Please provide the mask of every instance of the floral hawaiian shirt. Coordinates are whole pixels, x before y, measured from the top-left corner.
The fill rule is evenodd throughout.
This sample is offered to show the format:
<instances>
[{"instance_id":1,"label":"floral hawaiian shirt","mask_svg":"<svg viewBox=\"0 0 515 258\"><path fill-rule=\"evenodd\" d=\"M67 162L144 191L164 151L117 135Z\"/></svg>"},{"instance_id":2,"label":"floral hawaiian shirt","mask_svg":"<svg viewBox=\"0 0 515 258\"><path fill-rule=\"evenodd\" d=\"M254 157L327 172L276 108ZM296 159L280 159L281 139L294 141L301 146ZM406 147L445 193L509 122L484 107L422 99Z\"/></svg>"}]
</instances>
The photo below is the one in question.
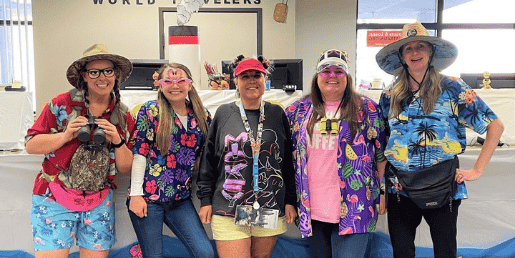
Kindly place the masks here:
<instances>
[{"instance_id":1,"label":"floral hawaiian shirt","mask_svg":"<svg viewBox=\"0 0 515 258\"><path fill-rule=\"evenodd\" d=\"M338 173L340 180L340 191L341 197L339 229L339 235L370 232L375 230L378 217L379 192L380 192L379 180L375 162L380 162L386 160L383 153L385 140L385 125L376 103L366 96L362 96L363 108L357 115L358 123L358 131L352 140L350 129L346 121L342 120L339 125L339 131L338 140L339 144L337 161ZM309 191L306 150L307 144L307 130L305 123L311 116L313 109L310 98L304 98L290 105L286 110L286 114L291 125L294 149L293 153L295 170L295 176L300 224L300 231L303 236L308 237L312 235Z\"/></svg>"},{"instance_id":2,"label":"floral hawaiian shirt","mask_svg":"<svg viewBox=\"0 0 515 258\"><path fill-rule=\"evenodd\" d=\"M174 125L172 132L170 149L166 155L161 154L157 147L156 134L159 122L159 107L156 100L146 102L142 105L136 117L136 123L133 135L133 153L141 155L147 158L143 188L145 200L163 202L176 201L189 198L191 193L191 174L201 145L205 136L200 129L190 108L188 112L188 120L187 125L183 125L177 116L173 114ZM208 126L211 121L211 117L206 108L206 114L208 118Z\"/></svg>"},{"instance_id":3,"label":"floral hawaiian shirt","mask_svg":"<svg viewBox=\"0 0 515 258\"><path fill-rule=\"evenodd\" d=\"M480 134L485 133L489 124L497 118L496 114L484 103L470 87L460 79L453 77L446 77L441 82L442 92L435 104L434 110L429 114L424 114L422 107L422 100L417 93L409 105L405 107L397 118L388 118L390 133L385 152L388 161L399 170L408 171L414 171L432 166L441 162L451 159L456 155L464 152L466 147L466 136L465 127L469 128ZM384 117L388 117L390 106L391 91L387 89L382 93L379 104ZM467 199L467 192L464 183L458 185L454 199ZM389 180L395 184L397 180L393 175Z\"/></svg>"},{"instance_id":4,"label":"floral hawaiian shirt","mask_svg":"<svg viewBox=\"0 0 515 258\"><path fill-rule=\"evenodd\" d=\"M32 127L29 129L25 138L25 142L29 141L34 136L40 134L51 134L64 132L69 122L75 119L79 116L83 116L88 112L84 100L84 92L74 89L68 92L60 94L53 98L44 108ZM33 194L40 195L46 193L49 181L54 181L63 184L58 176L60 172L68 170L70 162L74 154L81 143L77 138L72 140L53 152L46 154L42 165L42 169L36 178L34 185ZM111 158L110 163L110 167L107 176L107 180L113 180L117 172L114 161L114 150L112 147L109 154ZM115 105L114 99L109 105L107 110L102 115L103 118L109 120L113 109ZM123 138L127 139L130 134L123 134L120 126L116 126L120 134ZM127 117L131 116L127 111ZM128 128L130 122L127 120Z\"/></svg>"}]
</instances>

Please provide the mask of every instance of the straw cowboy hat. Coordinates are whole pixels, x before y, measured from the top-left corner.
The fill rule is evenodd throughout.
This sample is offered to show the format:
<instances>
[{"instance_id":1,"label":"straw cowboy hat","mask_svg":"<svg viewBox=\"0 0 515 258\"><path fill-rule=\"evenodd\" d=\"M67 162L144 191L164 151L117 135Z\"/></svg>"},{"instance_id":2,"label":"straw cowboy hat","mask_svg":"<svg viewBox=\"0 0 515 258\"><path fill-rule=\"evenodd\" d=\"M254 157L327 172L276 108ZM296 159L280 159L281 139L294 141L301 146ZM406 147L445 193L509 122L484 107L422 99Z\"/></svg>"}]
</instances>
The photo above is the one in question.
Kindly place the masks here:
<instances>
[{"instance_id":1,"label":"straw cowboy hat","mask_svg":"<svg viewBox=\"0 0 515 258\"><path fill-rule=\"evenodd\" d=\"M112 62L117 66L120 71L120 73L117 79L118 79L120 83L124 82L130 75L132 71L132 64L130 60L124 57L117 55L113 54L109 54L107 49L104 45L100 44L96 44L86 49L83 54L85 56L81 58L72 63L67 70L67 78L71 85L77 88L80 77L84 67L89 62L97 60L108 60Z\"/></svg>"},{"instance_id":2,"label":"straw cowboy hat","mask_svg":"<svg viewBox=\"0 0 515 258\"><path fill-rule=\"evenodd\" d=\"M376 56L376 61L381 69L390 74L395 75L403 69L403 60L401 60L401 47L405 44L414 41L424 41L433 45L434 53L430 64L438 70L442 70L450 66L456 59L458 52L457 47L450 42L438 37L430 36L426 28L418 21L416 23L404 25L401 36L401 39L386 46L379 51Z\"/></svg>"}]
</instances>

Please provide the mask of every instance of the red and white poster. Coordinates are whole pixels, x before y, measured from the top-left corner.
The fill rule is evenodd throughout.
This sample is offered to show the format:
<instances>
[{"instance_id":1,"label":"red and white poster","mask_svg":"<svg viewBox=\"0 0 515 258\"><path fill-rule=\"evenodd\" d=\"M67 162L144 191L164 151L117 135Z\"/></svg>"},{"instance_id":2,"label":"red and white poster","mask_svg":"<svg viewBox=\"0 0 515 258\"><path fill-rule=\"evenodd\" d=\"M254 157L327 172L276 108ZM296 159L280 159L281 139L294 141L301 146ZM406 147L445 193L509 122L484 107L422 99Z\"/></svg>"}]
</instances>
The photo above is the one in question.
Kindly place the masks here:
<instances>
[{"instance_id":1,"label":"red and white poster","mask_svg":"<svg viewBox=\"0 0 515 258\"><path fill-rule=\"evenodd\" d=\"M402 31L368 31L367 34L367 47L383 47L387 45L400 39Z\"/></svg>"}]
</instances>

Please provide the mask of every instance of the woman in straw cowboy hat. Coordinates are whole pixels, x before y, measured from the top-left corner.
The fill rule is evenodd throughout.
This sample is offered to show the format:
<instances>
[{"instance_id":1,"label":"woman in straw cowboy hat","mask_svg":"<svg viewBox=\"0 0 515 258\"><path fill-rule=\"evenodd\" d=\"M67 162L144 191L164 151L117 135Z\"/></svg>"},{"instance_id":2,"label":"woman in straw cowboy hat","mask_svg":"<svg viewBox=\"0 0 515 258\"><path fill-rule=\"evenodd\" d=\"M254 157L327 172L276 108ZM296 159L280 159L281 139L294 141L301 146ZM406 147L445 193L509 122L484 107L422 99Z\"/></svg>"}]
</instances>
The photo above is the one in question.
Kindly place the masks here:
<instances>
[{"instance_id":1,"label":"woman in straw cowboy hat","mask_svg":"<svg viewBox=\"0 0 515 258\"><path fill-rule=\"evenodd\" d=\"M26 138L26 151L31 154L45 154L41 170L36 178L33 191L31 219L35 252L36 257L67 257L75 238L80 249L81 257L108 257L109 249L115 244L115 212L113 200L113 180L117 171L130 172L133 157L132 153L125 143L130 135L127 129L127 108L120 100L120 83L128 78L132 70L132 64L127 58L109 53L103 45L96 44L86 50L83 57L72 63L67 70L67 78L74 89L56 96L43 108L42 112L34 124L28 131Z\"/></svg>"},{"instance_id":2,"label":"woman in straw cowboy hat","mask_svg":"<svg viewBox=\"0 0 515 258\"><path fill-rule=\"evenodd\" d=\"M376 59L379 66L386 72L396 76L396 81L384 91L380 99L380 106L389 126L390 134L385 153L389 163L386 170L386 181L389 185L387 203L389 232L395 257L415 257L415 248L414 241L417 228L423 217L429 225L433 242L435 257L456 257L457 247L456 241L458 208L462 199L468 198L464 182L478 179L485 170L504 129L503 124L486 104L459 78L444 76L439 72L452 64L457 56L457 47L451 43L438 37L429 36L427 31L420 22L404 25L401 39L386 46L378 52ZM464 152L466 142L465 131L466 126L480 134L487 132L485 143L473 167L469 169L459 169L457 155Z\"/></svg>"},{"instance_id":3,"label":"woman in straw cowboy hat","mask_svg":"<svg viewBox=\"0 0 515 258\"><path fill-rule=\"evenodd\" d=\"M319 57L316 72L312 80L310 94L288 107L286 113L293 131L294 159L297 192L300 197L298 201L301 234L308 238L311 251L315 258L346 257L352 258L366 257L370 233L375 230L379 214L384 214L385 204L385 197L380 188L386 162L384 155L385 132L384 122L374 101L355 92L352 77L349 73L349 63L347 59L347 53L336 49L331 49L326 51Z\"/></svg>"}]
</instances>

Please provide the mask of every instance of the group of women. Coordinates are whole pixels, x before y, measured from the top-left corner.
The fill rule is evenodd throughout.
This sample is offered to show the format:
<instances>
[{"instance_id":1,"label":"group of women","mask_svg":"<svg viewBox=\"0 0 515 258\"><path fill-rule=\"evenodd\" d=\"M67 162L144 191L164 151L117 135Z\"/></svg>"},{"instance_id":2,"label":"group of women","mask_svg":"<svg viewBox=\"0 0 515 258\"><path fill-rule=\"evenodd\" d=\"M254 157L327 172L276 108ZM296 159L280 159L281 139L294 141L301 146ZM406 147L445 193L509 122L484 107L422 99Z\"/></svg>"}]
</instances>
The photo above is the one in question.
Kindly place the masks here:
<instances>
[{"instance_id":1,"label":"group of women","mask_svg":"<svg viewBox=\"0 0 515 258\"><path fill-rule=\"evenodd\" d=\"M371 99L355 92L347 55L344 51L333 49L323 52L319 58L309 93L284 110L278 105L263 101L266 80L272 66L264 57L246 58L240 55L233 62L238 101L220 106L213 118L203 105L195 89L190 70L182 64L166 64L153 77L158 88L157 99L144 103L134 117L120 100L120 84L131 74L132 66L128 59L109 53L103 45L94 45L69 67L67 76L74 89L55 97L50 101L27 134L26 149L28 153L45 155L42 169L36 178L33 192L31 220L36 257L65 257L76 240L83 257L106 257L115 242L113 192L112 180L117 172L132 173L127 202L130 217L144 257L163 257L162 231L164 222L186 247L192 257L269 257L279 235L287 231L288 225L297 222L301 234L307 238L313 257L366 257L370 233L375 230L379 215L386 213L394 257L415 257L415 232L423 217L430 226L435 257L456 257L457 212L461 201L467 197L464 181L477 180L485 170L503 130L503 125L489 107L461 80L439 74L456 59L457 49L452 43L429 35L420 22L404 26L401 39L383 48L377 55L377 62L384 71L396 76L395 82L384 91L378 104ZM465 150L465 127L488 135L473 169L465 170L452 166L452 196L437 207L420 207L411 189L427 179L404 181L419 172L439 169ZM198 170L197 195L201 205L198 215L192 203L192 172ZM76 136L86 128L100 128L104 138L97 142L97 130L82 143ZM202 224L210 224L216 245L212 246ZM108 155L101 167L102 153Z\"/></svg>"}]
</instances>

